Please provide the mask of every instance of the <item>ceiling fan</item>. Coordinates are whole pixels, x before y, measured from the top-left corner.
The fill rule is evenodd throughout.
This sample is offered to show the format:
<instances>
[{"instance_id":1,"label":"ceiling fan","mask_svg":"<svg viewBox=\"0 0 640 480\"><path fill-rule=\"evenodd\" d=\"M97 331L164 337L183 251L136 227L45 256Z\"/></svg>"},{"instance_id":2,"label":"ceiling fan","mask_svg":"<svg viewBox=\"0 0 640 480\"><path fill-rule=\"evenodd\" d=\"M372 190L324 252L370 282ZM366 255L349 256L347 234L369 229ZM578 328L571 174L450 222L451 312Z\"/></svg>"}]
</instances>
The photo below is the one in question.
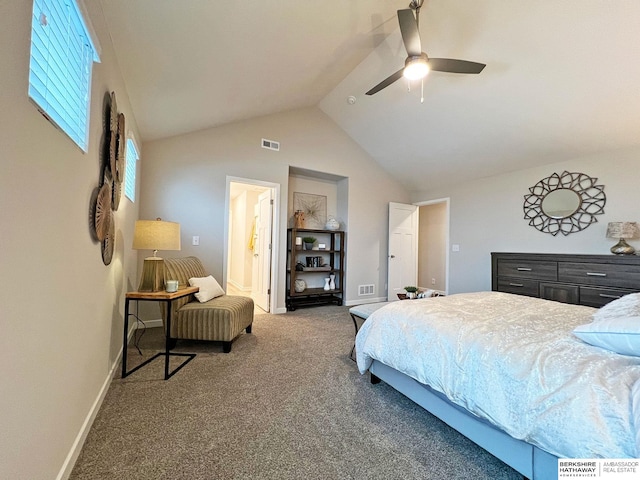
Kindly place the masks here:
<instances>
[{"instance_id":1,"label":"ceiling fan","mask_svg":"<svg viewBox=\"0 0 640 480\"><path fill-rule=\"evenodd\" d=\"M409 80L422 80L431 70L445 72L467 74L479 74L486 65L485 64L463 60L442 58L430 58L422 50L419 29L419 14L424 0L412 0L408 9L398 10L397 14L404 45L408 55L405 61L405 67L390 76L368 91L365 95L372 95L387 87L404 76Z\"/></svg>"}]
</instances>

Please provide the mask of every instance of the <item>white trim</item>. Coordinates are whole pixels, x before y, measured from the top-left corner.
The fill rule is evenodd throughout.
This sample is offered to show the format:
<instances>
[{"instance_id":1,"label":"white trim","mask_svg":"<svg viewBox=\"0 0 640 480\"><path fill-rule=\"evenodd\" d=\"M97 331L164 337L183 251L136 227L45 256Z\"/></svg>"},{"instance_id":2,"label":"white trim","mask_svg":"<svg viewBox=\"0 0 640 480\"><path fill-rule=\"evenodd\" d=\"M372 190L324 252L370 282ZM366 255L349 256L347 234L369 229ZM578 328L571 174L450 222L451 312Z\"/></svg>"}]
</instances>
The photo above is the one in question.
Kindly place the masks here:
<instances>
[{"instance_id":1,"label":"white trim","mask_svg":"<svg viewBox=\"0 0 640 480\"><path fill-rule=\"evenodd\" d=\"M231 284L234 288L243 292L251 292L252 289L251 286L245 286L240 284L234 280L232 279L227 279L227 284Z\"/></svg>"},{"instance_id":2,"label":"white trim","mask_svg":"<svg viewBox=\"0 0 640 480\"><path fill-rule=\"evenodd\" d=\"M71 473L80 454L93 423L99 411L113 379L116 371L121 365L122 353L123 351L121 347L99 392L97 397L88 413L58 474L55 480L67 480ZM163 320L159 318L157 319L147 320L143 321L146 328L152 328L163 327ZM133 322L128 333L128 343L138 327L138 322Z\"/></svg>"},{"instance_id":3,"label":"white trim","mask_svg":"<svg viewBox=\"0 0 640 480\"><path fill-rule=\"evenodd\" d=\"M163 327L164 324L162 318L157 318L159 319L145 320L144 321L144 326L146 327L140 327L136 326L136 331L137 329L150 328L158 328Z\"/></svg>"},{"instance_id":4,"label":"white trim","mask_svg":"<svg viewBox=\"0 0 640 480\"><path fill-rule=\"evenodd\" d=\"M353 306L373 303L388 302L387 297L379 297L375 298L370 298L366 300L357 299L355 300L349 300L344 302L345 307L346 306Z\"/></svg>"},{"instance_id":5,"label":"white trim","mask_svg":"<svg viewBox=\"0 0 640 480\"><path fill-rule=\"evenodd\" d=\"M229 225L230 195L230 183L234 182L260 186L272 189L273 208L272 213L272 246L271 250L270 309L270 313L285 313L286 309L277 307L278 294L280 291L278 267L279 250L280 198L280 184L253 179L226 175L226 182L224 222L223 271L223 288L226 286L227 278L229 247Z\"/></svg>"},{"instance_id":6,"label":"white trim","mask_svg":"<svg viewBox=\"0 0 640 480\"><path fill-rule=\"evenodd\" d=\"M122 347L114 361L100 390L84 421L58 474L55 480L64 480L68 479L80 454L93 423L99 411L110 386L116 370L120 365L122 354ZM129 329L128 336L129 341L135 330L135 326Z\"/></svg>"},{"instance_id":7,"label":"white trim","mask_svg":"<svg viewBox=\"0 0 640 480\"><path fill-rule=\"evenodd\" d=\"M86 29L90 37L91 42L95 52L98 58L93 61L97 63L101 63L99 58L102 53L102 49L100 44L98 35L96 33L91 20L90 16L86 7L86 0L77 0L76 3L81 14ZM100 5L100 6L102 10L102 6Z\"/></svg>"},{"instance_id":8,"label":"white trim","mask_svg":"<svg viewBox=\"0 0 640 480\"><path fill-rule=\"evenodd\" d=\"M124 184L123 188L125 196L130 202L135 203L138 196L138 173L141 154L134 135L130 130L126 137L125 150L125 161ZM135 157L135 168L132 169L130 160L131 156ZM131 176L133 176L133 192L130 191L131 187ZM130 148L133 148L135 155L131 154ZM128 145L130 141L132 145Z\"/></svg>"},{"instance_id":9,"label":"white trim","mask_svg":"<svg viewBox=\"0 0 640 480\"><path fill-rule=\"evenodd\" d=\"M138 154L138 161L140 161L142 156L140 144L138 143L137 138L133 130L129 129L127 129L126 137L127 139L131 139L134 144L136 151Z\"/></svg>"},{"instance_id":10,"label":"white trim","mask_svg":"<svg viewBox=\"0 0 640 480\"><path fill-rule=\"evenodd\" d=\"M103 402L112 380L112 379L119 362L116 361L107 376L99 393L82 425L59 473L56 478L58 480L64 480L68 479L79 456L92 425ZM118 359L122 356L119 354Z\"/></svg>"}]
</instances>

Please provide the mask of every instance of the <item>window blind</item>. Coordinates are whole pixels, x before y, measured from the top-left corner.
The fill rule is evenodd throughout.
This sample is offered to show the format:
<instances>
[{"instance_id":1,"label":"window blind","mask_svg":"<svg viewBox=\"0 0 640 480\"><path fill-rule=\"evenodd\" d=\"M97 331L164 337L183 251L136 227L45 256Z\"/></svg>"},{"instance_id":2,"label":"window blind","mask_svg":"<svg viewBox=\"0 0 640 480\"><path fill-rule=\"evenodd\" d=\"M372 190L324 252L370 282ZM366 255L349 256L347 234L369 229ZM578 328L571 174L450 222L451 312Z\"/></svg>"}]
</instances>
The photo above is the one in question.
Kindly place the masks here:
<instances>
[{"instance_id":1,"label":"window blind","mask_svg":"<svg viewBox=\"0 0 640 480\"><path fill-rule=\"evenodd\" d=\"M85 151L87 150L89 109L92 66L94 61L100 61L75 0L34 0L33 6L29 82L29 95L47 117L65 132Z\"/></svg>"},{"instance_id":2,"label":"window blind","mask_svg":"<svg viewBox=\"0 0 640 480\"><path fill-rule=\"evenodd\" d=\"M126 152L125 156L126 160L125 175L125 195L133 202L135 202L136 176L137 162L139 155L132 139L128 138L126 145Z\"/></svg>"}]
</instances>

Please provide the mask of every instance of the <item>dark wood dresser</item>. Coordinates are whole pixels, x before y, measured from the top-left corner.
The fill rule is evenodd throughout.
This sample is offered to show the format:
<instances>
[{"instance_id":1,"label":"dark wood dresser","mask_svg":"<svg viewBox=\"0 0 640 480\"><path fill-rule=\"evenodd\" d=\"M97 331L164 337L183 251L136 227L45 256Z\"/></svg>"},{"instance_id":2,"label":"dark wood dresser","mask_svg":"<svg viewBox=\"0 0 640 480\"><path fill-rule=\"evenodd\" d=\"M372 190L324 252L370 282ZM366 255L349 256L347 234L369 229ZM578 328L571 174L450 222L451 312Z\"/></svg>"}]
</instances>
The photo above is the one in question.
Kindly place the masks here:
<instances>
[{"instance_id":1,"label":"dark wood dresser","mask_svg":"<svg viewBox=\"0 0 640 480\"><path fill-rule=\"evenodd\" d=\"M568 303L599 307L626 294L640 291L640 256L632 255L619 256L615 255L549 254L521 253L494 253L492 255L492 290L536 297Z\"/></svg>"}]
</instances>

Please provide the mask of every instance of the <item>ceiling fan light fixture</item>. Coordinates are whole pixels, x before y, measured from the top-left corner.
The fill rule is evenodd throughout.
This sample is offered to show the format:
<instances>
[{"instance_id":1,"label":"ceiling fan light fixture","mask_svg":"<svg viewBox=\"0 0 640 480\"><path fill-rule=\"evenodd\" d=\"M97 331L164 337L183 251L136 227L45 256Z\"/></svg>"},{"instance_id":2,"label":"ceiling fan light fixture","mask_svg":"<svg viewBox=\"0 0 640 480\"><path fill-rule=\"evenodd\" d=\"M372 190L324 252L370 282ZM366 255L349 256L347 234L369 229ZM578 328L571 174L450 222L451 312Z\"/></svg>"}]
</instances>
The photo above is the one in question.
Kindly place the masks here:
<instances>
[{"instance_id":1,"label":"ceiling fan light fixture","mask_svg":"<svg viewBox=\"0 0 640 480\"><path fill-rule=\"evenodd\" d=\"M405 67L403 71L403 76L409 80L418 80L423 78L427 76L430 70L427 57L424 53L419 56L409 57L405 62Z\"/></svg>"}]
</instances>

